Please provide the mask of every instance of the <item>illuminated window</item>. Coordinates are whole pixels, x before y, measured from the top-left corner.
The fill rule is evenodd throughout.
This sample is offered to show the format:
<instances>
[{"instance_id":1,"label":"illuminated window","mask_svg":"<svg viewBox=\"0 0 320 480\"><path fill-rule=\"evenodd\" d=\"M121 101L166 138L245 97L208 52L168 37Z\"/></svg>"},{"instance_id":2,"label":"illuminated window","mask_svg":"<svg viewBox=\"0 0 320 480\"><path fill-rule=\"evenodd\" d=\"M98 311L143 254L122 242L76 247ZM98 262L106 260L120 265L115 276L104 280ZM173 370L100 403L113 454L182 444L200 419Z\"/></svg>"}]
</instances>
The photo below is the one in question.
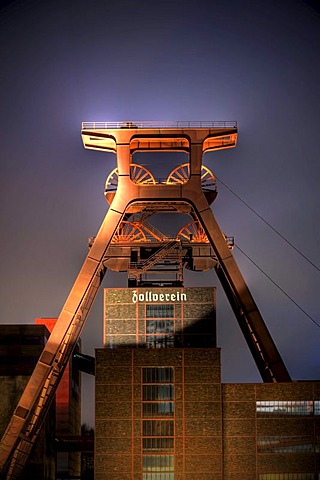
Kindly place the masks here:
<instances>
[{"instance_id":1,"label":"illuminated window","mask_svg":"<svg viewBox=\"0 0 320 480\"><path fill-rule=\"evenodd\" d=\"M174 304L146 304L146 345L150 348L166 348L174 346Z\"/></svg>"},{"instance_id":2,"label":"illuminated window","mask_svg":"<svg viewBox=\"0 0 320 480\"><path fill-rule=\"evenodd\" d=\"M313 415L314 409L313 401L256 401L256 409L258 416L267 416L271 414L279 416L296 415Z\"/></svg>"},{"instance_id":3,"label":"illuminated window","mask_svg":"<svg viewBox=\"0 0 320 480\"><path fill-rule=\"evenodd\" d=\"M143 480L174 480L174 459L173 455L143 455Z\"/></svg>"},{"instance_id":4,"label":"illuminated window","mask_svg":"<svg viewBox=\"0 0 320 480\"><path fill-rule=\"evenodd\" d=\"M142 369L142 460L143 480L174 480L174 382L174 371L172 367L147 367Z\"/></svg>"}]
</instances>

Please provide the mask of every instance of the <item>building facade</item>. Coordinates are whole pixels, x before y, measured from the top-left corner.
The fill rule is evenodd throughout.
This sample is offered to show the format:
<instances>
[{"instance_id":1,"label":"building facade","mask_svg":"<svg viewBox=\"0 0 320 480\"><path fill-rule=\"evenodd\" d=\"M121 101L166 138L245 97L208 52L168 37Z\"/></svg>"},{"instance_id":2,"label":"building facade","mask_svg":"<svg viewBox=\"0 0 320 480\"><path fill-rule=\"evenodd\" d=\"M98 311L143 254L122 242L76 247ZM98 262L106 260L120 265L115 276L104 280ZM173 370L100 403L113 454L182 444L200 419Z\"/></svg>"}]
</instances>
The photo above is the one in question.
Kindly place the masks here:
<instances>
[{"instance_id":1,"label":"building facade","mask_svg":"<svg viewBox=\"0 0 320 480\"><path fill-rule=\"evenodd\" d=\"M223 464L223 480L235 480L242 477L248 480L318 480L320 476L320 382L294 382L281 384L222 384Z\"/></svg>"},{"instance_id":2,"label":"building facade","mask_svg":"<svg viewBox=\"0 0 320 480\"><path fill-rule=\"evenodd\" d=\"M4 432L34 368L50 335L48 329L43 325L0 325L0 389L1 393L0 412L0 436ZM55 407L51 406L49 411L25 468L21 476L21 480L27 480L31 478L35 478L41 480L56 480L55 443Z\"/></svg>"},{"instance_id":3,"label":"building facade","mask_svg":"<svg viewBox=\"0 0 320 480\"><path fill-rule=\"evenodd\" d=\"M320 383L308 382L281 384L221 384L220 350L216 344L215 289L211 288L161 288L105 289L104 336L105 348L96 350L96 392L95 457L95 479L122 480L233 480L241 478L248 480L312 480L319 479Z\"/></svg>"},{"instance_id":4,"label":"building facade","mask_svg":"<svg viewBox=\"0 0 320 480\"><path fill-rule=\"evenodd\" d=\"M64 451L60 446L71 436L81 436L81 376L80 372L74 365L72 357L65 369L56 392L55 398L56 418L56 450L57 480L62 480L81 476L81 455L80 451ZM51 334L56 322L57 318L38 318L34 321L38 325L45 325ZM80 352L81 348L80 339L75 347L74 352Z\"/></svg>"}]
</instances>

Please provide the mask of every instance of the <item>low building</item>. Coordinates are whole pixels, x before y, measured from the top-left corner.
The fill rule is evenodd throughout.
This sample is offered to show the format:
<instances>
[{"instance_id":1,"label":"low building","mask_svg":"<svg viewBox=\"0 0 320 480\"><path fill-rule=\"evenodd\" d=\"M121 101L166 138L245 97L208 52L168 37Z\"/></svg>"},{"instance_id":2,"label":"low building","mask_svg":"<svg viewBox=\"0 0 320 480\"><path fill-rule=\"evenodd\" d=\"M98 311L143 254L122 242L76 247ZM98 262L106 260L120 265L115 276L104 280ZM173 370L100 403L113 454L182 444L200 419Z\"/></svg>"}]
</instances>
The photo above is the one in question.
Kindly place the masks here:
<instances>
[{"instance_id":1,"label":"low building","mask_svg":"<svg viewBox=\"0 0 320 480\"><path fill-rule=\"evenodd\" d=\"M2 435L24 390L24 389L50 334L47 328L43 325L0 325L0 389L1 393L0 412L0 435ZM55 461L55 407L52 406L49 411L39 435L21 477L21 480L28 480L32 478L39 480L55 480L56 476Z\"/></svg>"},{"instance_id":2,"label":"low building","mask_svg":"<svg viewBox=\"0 0 320 480\"><path fill-rule=\"evenodd\" d=\"M63 480L71 478L79 478L81 473L81 459L80 446L78 451L66 451L64 444L68 437L81 436L81 372L75 367L72 356L70 361L67 365L61 378L55 396L56 418L56 447L57 469L57 480ZM56 323L57 318L37 318L34 322L38 325L45 325L51 333ZM81 351L80 339L74 349L74 353Z\"/></svg>"}]
</instances>

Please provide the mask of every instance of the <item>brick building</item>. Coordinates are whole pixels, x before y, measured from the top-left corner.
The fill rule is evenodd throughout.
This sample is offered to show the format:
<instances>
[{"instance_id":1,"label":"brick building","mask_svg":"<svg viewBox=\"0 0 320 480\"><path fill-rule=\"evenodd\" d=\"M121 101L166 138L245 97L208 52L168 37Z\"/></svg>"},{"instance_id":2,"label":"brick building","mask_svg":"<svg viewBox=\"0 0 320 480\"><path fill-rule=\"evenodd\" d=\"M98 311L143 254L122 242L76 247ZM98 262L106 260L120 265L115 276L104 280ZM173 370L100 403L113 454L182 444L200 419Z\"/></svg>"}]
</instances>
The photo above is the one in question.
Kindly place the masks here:
<instances>
[{"instance_id":1,"label":"brick building","mask_svg":"<svg viewBox=\"0 0 320 480\"><path fill-rule=\"evenodd\" d=\"M133 289L105 289L105 321L104 328L105 348L96 350L96 382L95 479L122 480L239 480L313 480L319 478L320 440L320 382L299 382L275 384L221 384L220 349L216 346L215 288L137 288Z\"/></svg>"},{"instance_id":2,"label":"brick building","mask_svg":"<svg viewBox=\"0 0 320 480\"><path fill-rule=\"evenodd\" d=\"M0 325L0 389L1 393L0 412L0 436L4 432L18 402L42 351L50 335L48 329L43 325ZM51 406L42 428L26 466L20 478L22 480L28 480L32 478L39 480L55 480L56 476L55 461L55 407Z\"/></svg>"}]
</instances>

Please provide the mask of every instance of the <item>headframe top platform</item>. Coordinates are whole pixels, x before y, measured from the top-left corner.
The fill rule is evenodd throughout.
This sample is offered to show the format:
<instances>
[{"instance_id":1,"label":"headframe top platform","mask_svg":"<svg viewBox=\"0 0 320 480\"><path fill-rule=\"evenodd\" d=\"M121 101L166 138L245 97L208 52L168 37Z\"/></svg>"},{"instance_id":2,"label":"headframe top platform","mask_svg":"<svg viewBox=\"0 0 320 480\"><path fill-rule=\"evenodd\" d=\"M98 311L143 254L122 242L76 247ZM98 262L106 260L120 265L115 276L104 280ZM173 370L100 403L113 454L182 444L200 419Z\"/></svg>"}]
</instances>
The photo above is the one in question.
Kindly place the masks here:
<instances>
[{"instance_id":1,"label":"headframe top platform","mask_svg":"<svg viewBox=\"0 0 320 480\"><path fill-rule=\"evenodd\" d=\"M131 153L137 150L150 150L183 151L190 152L191 144L202 143L202 153L219 149L235 147L237 139L237 134L238 130L236 121L177 121L173 122L163 121L119 121L117 122L83 122L81 132L83 143L85 148L116 153L117 149L117 145L125 144L129 144Z\"/></svg>"}]
</instances>

